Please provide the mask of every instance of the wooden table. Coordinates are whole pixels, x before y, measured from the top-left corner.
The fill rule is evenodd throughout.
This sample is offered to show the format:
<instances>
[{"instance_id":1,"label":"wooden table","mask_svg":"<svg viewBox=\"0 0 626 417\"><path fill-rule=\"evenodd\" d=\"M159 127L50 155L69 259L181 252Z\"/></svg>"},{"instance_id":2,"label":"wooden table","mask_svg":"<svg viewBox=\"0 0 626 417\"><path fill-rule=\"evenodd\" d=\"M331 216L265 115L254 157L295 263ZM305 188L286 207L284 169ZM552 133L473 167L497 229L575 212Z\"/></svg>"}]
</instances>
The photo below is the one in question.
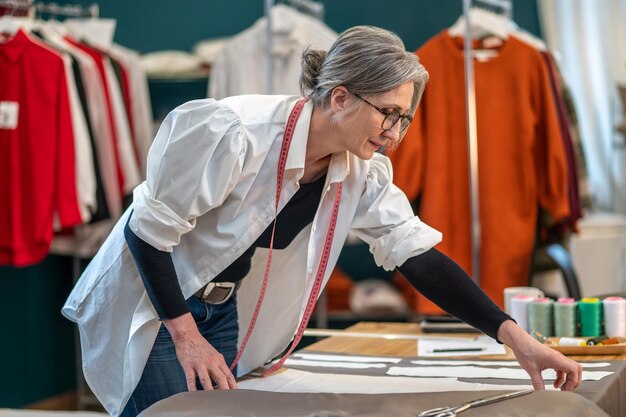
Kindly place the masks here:
<instances>
[{"instance_id":1,"label":"wooden table","mask_svg":"<svg viewBox=\"0 0 626 417\"><path fill-rule=\"evenodd\" d=\"M308 346L305 350L321 352L379 356L383 355L390 356L413 357L417 356L417 340L389 340L378 338L370 338L332 336ZM610 415L618 417L626 417L626 401L621 399L626 397L626 377L623 370L610 377L605 382L595 381L586 381L577 389L576 393L596 404ZM423 335L418 323L391 323L361 322L344 330L353 333L375 333L399 335L410 335L414 336ZM568 357L581 362L626 360L626 352L618 355L577 355ZM509 347L505 346L507 352L506 355L488 355L467 357L459 356L452 357L452 359L476 359L514 360L515 358ZM428 333L429 336L444 336L475 337L475 334Z\"/></svg>"},{"instance_id":2,"label":"wooden table","mask_svg":"<svg viewBox=\"0 0 626 417\"><path fill-rule=\"evenodd\" d=\"M417 356L417 344L415 340L392 340L351 337L330 337L308 346L305 350L366 355ZM392 323L362 322L345 329L351 332L414 335L423 334L418 323ZM626 353L619 355L578 355L569 357L577 361L593 361L626 360ZM486 355L478 357L473 356L471 358L509 360L514 358L512 351L507 347L507 355ZM427 333L433 336L445 336L474 337L475 335ZM464 358L460 356L454 358Z\"/></svg>"}]
</instances>

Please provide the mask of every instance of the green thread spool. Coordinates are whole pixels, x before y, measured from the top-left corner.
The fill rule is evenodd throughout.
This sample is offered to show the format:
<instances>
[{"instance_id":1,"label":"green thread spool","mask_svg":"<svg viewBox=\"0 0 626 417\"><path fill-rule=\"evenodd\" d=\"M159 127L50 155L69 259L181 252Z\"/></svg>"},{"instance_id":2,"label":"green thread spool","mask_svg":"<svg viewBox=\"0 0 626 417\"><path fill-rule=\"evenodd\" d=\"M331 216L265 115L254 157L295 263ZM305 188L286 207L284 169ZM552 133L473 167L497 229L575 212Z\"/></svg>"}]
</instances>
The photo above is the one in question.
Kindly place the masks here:
<instances>
[{"instance_id":1,"label":"green thread spool","mask_svg":"<svg viewBox=\"0 0 626 417\"><path fill-rule=\"evenodd\" d=\"M578 303L579 313L579 317L581 336L586 337L596 337L602 335L602 304L598 298L584 298Z\"/></svg>"},{"instance_id":2,"label":"green thread spool","mask_svg":"<svg viewBox=\"0 0 626 417\"><path fill-rule=\"evenodd\" d=\"M554 304L554 316L555 336L560 337L575 337L577 334L578 317L577 312L577 302L575 302L573 298L559 298L557 303Z\"/></svg>"},{"instance_id":3,"label":"green thread spool","mask_svg":"<svg viewBox=\"0 0 626 417\"><path fill-rule=\"evenodd\" d=\"M529 325L530 333L538 332L547 337L551 337L554 335L553 316L553 301L548 298L544 297L542 298L538 298L531 302L528 307L529 319Z\"/></svg>"}]
</instances>

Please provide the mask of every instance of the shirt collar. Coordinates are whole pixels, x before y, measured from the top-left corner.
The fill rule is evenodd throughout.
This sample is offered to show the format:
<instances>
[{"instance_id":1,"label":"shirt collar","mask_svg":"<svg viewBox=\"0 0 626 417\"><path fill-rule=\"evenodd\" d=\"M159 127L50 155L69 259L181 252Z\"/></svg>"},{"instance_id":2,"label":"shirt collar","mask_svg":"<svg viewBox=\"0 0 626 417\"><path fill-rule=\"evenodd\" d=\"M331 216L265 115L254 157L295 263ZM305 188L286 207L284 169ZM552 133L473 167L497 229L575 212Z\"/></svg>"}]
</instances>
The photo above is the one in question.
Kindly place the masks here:
<instances>
[{"instance_id":1,"label":"shirt collar","mask_svg":"<svg viewBox=\"0 0 626 417\"><path fill-rule=\"evenodd\" d=\"M19 59L31 42L25 32L20 28L13 37L13 38L4 44L0 44L0 56L4 56L9 62L14 63Z\"/></svg>"},{"instance_id":2,"label":"shirt collar","mask_svg":"<svg viewBox=\"0 0 626 417\"><path fill-rule=\"evenodd\" d=\"M295 129L285 167L286 170L293 169L299 169L300 173L299 177L303 176L304 170L309 129L314 105L312 101L308 100L303 107ZM329 183L343 181L349 173L349 160L347 151L343 151L333 154L328 171L328 175ZM289 108L290 113L292 108Z\"/></svg>"}]
</instances>

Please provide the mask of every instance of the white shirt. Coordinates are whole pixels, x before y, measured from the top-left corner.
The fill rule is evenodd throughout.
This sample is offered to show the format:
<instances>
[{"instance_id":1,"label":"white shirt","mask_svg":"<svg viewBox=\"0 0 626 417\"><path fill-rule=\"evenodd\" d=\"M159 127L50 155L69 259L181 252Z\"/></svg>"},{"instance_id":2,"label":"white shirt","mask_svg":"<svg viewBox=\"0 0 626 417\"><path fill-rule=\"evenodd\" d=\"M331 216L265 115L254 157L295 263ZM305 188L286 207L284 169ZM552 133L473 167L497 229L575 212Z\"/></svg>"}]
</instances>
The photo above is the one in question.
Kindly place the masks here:
<instances>
[{"instance_id":1,"label":"white shirt","mask_svg":"<svg viewBox=\"0 0 626 417\"><path fill-rule=\"evenodd\" d=\"M117 152L124 178L124 194L129 193L140 183L141 179L140 168L137 164L135 157L135 153L133 149L132 138L130 127L130 122L127 115L121 87L109 58L104 58L105 82L107 83L112 105L113 119L117 137Z\"/></svg>"},{"instance_id":2,"label":"white shirt","mask_svg":"<svg viewBox=\"0 0 626 417\"><path fill-rule=\"evenodd\" d=\"M192 101L174 110L164 121L149 152L147 180L135 189L131 229L142 239L160 250L171 252L184 296L189 297L234 261L250 246L275 218L277 162L286 122L298 96L237 96L217 102L211 99ZM389 270L432 247L441 240L441 234L415 217L406 197L391 181L391 166L387 157L377 154L368 162L344 151L333 154L318 210L312 224L305 228L285 250L275 250L266 295L256 326L238 366L238 375L249 372L277 355L286 347L296 331L313 284L326 235L337 185L342 182L343 192L327 270L324 276L324 285L328 279L350 229L367 242L377 264ZM161 323L149 299L123 236L123 229L129 215L128 211L120 220L73 290L63 309L63 314L79 324L85 377L93 391L109 413L115 416L120 413L139 380ZM283 207L299 188L299 179L303 176L307 141L313 103L307 102L298 120L288 156L279 208ZM240 342L247 329L258 296L267 257L267 249L258 248L252 260L252 267L238 292Z\"/></svg>"},{"instance_id":3,"label":"white shirt","mask_svg":"<svg viewBox=\"0 0 626 417\"><path fill-rule=\"evenodd\" d=\"M90 258L94 256L112 229L116 219L122 214L122 203L119 191L112 134L106 113L101 110L106 108L106 98L103 85L95 62L92 57L70 43L63 38L62 25L57 22L48 22L38 28L45 34L45 39L54 46L71 54L78 62L85 92L89 118L92 128L93 139L97 150L96 154L100 168L99 172L102 182L109 211L113 220L108 219L94 223L75 226L73 235L55 235L51 244L50 252L55 254L72 255L84 258ZM81 181L83 175L77 175ZM93 158L89 153L88 158Z\"/></svg>"},{"instance_id":4,"label":"white shirt","mask_svg":"<svg viewBox=\"0 0 626 417\"><path fill-rule=\"evenodd\" d=\"M147 154L154 137L154 126L147 78L145 72L141 66L141 60L139 54L129 49L117 44L112 44L107 52L117 60L123 64L128 72L129 78L129 85L132 98L131 102L133 119L132 124L133 139L138 153L138 158L141 164L140 169L141 179L145 178L145 166Z\"/></svg>"},{"instance_id":5,"label":"white shirt","mask_svg":"<svg viewBox=\"0 0 626 417\"><path fill-rule=\"evenodd\" d=\"M320 50L329 50L338 35L322 22L283 4L278 4L271 8L272 30L272 47L271 51L272 71L272 94L300 94L299 81L301 70L302 52L308 47ZM208 96L217 99L242 94L262 94L271 92L266 89L267 69L267 19L263 17L252 26L228 41L216 56L211 68Z\"/></svg>"}]
</instances>

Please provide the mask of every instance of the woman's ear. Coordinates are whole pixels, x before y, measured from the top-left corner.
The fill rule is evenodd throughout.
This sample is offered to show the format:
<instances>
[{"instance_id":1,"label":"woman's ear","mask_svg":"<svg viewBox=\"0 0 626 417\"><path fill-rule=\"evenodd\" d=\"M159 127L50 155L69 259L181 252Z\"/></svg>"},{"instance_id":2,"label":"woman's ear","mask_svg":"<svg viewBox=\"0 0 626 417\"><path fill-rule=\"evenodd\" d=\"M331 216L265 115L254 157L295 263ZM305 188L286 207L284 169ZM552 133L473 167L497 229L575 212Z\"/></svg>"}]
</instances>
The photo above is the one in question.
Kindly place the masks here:
<instances>
[{"instance_id":1,"label":"woman's ear","mask_svg":"<svg viewBox=\"0 0 626 417\"><path fill-rule=\"evenodd\" d=\"M350 98L349 92L346 87L342 86L336 86L331 93L330 104L332 109L334 113L338 113L344 111L348 106L348 101Z\"/></svg>"}]
</instances>

